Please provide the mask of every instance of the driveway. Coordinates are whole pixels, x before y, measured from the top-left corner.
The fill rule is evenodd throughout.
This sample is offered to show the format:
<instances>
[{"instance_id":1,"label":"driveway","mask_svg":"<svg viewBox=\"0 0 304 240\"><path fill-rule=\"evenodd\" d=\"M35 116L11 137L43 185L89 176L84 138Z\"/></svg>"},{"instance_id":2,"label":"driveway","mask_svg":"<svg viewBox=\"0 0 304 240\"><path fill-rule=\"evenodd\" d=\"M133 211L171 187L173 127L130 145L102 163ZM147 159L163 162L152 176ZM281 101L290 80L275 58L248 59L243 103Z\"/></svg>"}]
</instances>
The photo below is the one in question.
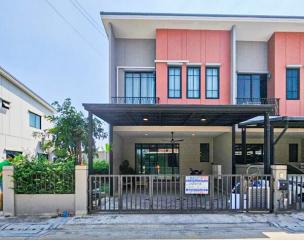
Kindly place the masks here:
<instances>
[{"instance_id":1,"label":"driveway","mask_svg":"<svg viewBox=\"0 0 304 240\"><path fill-rule=\"evenodd\" d=\"M260 239L304 239L304 213L282 214L277 215L273 214L140 214L113 214L93 215L82 217L60 218L0 218L0 239L63 239L67 240L72 239L83 239L87 240L92 239Z\"/></svg>"}]
</instances>

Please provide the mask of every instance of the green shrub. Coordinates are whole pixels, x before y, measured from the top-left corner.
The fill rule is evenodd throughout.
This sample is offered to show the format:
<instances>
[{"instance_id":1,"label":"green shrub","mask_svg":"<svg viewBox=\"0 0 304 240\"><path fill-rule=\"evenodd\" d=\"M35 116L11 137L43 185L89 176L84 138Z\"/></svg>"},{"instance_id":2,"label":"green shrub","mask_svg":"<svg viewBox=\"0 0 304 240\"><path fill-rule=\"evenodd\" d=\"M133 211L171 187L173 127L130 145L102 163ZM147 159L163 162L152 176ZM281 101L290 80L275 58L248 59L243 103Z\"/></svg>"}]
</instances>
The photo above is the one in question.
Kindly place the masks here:
<instances>
[{"instance_id":1,"label":"green shrub","mask_svg":"<svg viewBox=\"0 0 304 240\"><path fill-rule=\"evenodd\" d=\"M106 160L94 159L93 164L93 166L94 172L102 174L108 174L109 172L109 164Z\"/></svg>"},{"instance_id":2,"label":"green shrub","mask_svg":"<svg viewBox=\"0 0 304 240\"><path fill-rule=\"evenodd\" d=\"M15 192L19 194L61 194L74 193L74 185L75 159L59 159L54 162L48 160L42 156L31 159L27 157L21 155L14 158L13 163L15 169L14 173L15 187Z\"/></svg>"}]
</instances>

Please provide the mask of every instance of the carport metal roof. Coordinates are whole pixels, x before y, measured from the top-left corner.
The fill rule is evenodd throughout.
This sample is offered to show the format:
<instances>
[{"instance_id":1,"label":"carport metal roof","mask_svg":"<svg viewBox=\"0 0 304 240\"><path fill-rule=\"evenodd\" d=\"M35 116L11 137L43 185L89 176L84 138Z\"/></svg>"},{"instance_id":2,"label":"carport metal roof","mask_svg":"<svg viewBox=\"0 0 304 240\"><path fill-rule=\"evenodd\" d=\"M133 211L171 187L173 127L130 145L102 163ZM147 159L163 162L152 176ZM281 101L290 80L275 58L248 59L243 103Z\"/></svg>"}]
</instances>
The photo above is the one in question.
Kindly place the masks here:
<instances>
[{"instance_id":1,"label":"carport metal roof","mask_svg":"<svg viewBox=\"0 0 304 240\"><path fill-rule=\"evenodd\" d=\"M271 116L269 120L271 125L276 128L285 128L286 126L286 124L288 124L288 128L304 128L304 117L296 116L292 117L286 116ZM263 127L264 125L264 118L263 116L259 116L254 118L253 118L240 123L239 122L239 127Z\"/></svg>"},{"instance_id":2,"label":"carport metal roof","mask_svg":"<svg viewBox=\"0 0 304 240\"><path fill-rule=\"evenodd\" d=\"M205 105L173 104L83 104L84 108L88 111L107 122L113 126L134 126L139 125L146 126L209 126L231 126L255 117L263 115L267 113L271 114L274 113L274 106L269 104L261 105Z\"/></svg>"}]
</instances>

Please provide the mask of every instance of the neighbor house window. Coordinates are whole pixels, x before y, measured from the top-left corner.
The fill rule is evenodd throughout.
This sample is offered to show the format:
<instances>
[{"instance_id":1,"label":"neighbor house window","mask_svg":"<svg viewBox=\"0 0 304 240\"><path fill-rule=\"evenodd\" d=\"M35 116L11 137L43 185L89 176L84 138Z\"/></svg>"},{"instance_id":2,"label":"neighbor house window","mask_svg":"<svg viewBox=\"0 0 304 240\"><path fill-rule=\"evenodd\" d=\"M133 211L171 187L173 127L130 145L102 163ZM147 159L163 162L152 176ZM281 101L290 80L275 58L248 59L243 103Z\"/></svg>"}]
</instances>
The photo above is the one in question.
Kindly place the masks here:
<instances>
[{"instance_id":1,"label":"neighbor house window","mask_svg":"<svg viewBox=\"0 0 304 240\"><path fill-rule=\"evenodd\" d=\"M298 144L289 144L289 162L298 162Z\"/></svg>"},{"instance_id":2,"label":"neighbor house window","mask_svg":"<svg viewBox=\"0 0 304 240\"><path fill-rule=\"evenodd\" d=\"M218 99L219 97L219 67L206 67L206 98L209 99Z\"/></svg>"},{"instance_id":3,"label":"neighbor house window","mask_svg":"<svg viewBox=\"0 0 304 240\"><path fill-rule=\"evenodd\" d=\"M286 99L289 100L295 100L299 99L299 95L300 79L300 73L298 68L287 68L286 71Z\"/></svg>"},{"instance_id":4,"label":"neighbor house window","mask_svg":"<svg viewBox=\"0 0 304 240\"><path fill-rule=\"evenodd\" d=\"M209 143L201 143L200 146L200 162L209 162Z\"/></svg>"},{"instance_id":5,"label":"neighbor house window","mask_svg":"<svg viewBox=\"0 0 304 240\"><path fill-rule=\"evenodd\" d=\"M4 151L6 152L6 159L8 159L16 157L17 155L21 155L22 153L23 152L15 151L8 150Z\"/></svg>"},{"instance_id":6,"label":"neighbor house window","mask_svg":"<svg viewBox=\"0 0 304 240\"><path fill-rule=\"evenodd\" d=\"M200 67L188 67L187 70L187 98L200 98Z\"/></svg>"},{"instance_id":7,"label":"neighbor house window","mask_svg":"<svg viewBox=\"0 0 304 240\"><path fill-rule=\"evenodd\" d=\"M30 127L37 128L37 129L41 129L41 116L38 115L34 113L30 112L29 113L29 121Z\"/></svg>"},{"instance_id":8,"label":"neighbor house window","mask_svg":"<svg viewBox=\"0 0 304 240\"><path fill-rule=\"evenodd\" d=\"M179 67L168 67L168 98L181 98L181 68Z\"/></svg>"},{"instance_id":9,"label":"neighbor house window","mask_svg":"<svg viewBox=\"0 0 304 240\"><path fill-rule=\"evenodd\" d=\"M262 144L246 144L246 162L244 158L243 159L242 150L242 144L236 144L235 147L235 153L236 163L239 164L259 164L263 163L263 159L264 151L263 153L264 145Z\"/></svg>"}]
</instances>

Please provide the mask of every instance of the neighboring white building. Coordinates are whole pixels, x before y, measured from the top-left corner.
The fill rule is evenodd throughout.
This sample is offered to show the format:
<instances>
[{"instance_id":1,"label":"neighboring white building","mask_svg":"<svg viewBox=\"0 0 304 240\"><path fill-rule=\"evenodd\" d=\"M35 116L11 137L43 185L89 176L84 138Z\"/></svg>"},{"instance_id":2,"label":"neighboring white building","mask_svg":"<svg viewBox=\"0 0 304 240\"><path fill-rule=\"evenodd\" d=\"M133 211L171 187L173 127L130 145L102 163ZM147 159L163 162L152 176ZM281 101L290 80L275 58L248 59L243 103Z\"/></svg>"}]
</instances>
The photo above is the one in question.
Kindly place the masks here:
<instances>
[{"instance_id":1,"label":"neighboring white building","mask_svg":"<svg viewBox=\"0 0 304 240\"><path fill-rule=\"evenodd\" d=\"M33 136L33 132L38 132L50 128L51 124L45 117L46 116L55 114L55 109L44 100L19 81L9 73L0 67L0 161L12 155L19 153L34 155L38 153L43 153L40 147L41 143L41 139Z\"/></svg>"}]
</instances>

